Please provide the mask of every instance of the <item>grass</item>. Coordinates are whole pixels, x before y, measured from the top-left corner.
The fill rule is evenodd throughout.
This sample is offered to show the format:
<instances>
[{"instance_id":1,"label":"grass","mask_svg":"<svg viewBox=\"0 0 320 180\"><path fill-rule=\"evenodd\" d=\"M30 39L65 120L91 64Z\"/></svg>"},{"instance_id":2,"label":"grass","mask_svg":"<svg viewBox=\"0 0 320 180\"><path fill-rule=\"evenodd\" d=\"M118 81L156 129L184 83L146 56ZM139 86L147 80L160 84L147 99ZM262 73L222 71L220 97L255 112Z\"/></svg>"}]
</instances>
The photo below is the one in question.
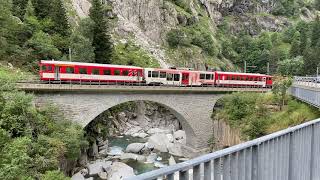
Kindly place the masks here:
<instances>
[{"instance_id":1,"label":"grass","mask_svg":"<svg viewBox=\"0 0 320 180\"><path fill-rule=\"evenodd\" d=\"M242 135L242 139L245 140L253 139L290 127L315 119L320 117L320 113L319 110L306 104L291 98L287 96L286 104L281 111L279 107L276 102L274 95L271 93L262 94L242 93L233 93L233 94L225 96L220 102L223 108L218 110L214 113L213 118L217 120L223 120L227 122L232 128L240 130Z\"/></svg>"}]
</instances>

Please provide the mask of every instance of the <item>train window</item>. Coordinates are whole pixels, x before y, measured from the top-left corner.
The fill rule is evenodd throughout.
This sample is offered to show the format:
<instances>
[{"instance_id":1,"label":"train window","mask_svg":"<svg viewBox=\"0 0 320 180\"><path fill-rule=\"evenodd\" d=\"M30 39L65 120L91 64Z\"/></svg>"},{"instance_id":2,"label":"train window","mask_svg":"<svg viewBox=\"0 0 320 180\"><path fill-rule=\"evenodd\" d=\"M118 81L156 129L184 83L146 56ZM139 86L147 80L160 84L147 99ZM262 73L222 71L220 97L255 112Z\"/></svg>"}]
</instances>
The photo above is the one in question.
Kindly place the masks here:
<instances>
[{"instance_id":1,"label":"train window","mask_svg":"<svg viewBox=\"0 0 320 180\"><path fill-rule=\"evenodd\" d=\"M214 74L211 74L211 80L215 79L214 78Z\"/></svg>"},{"instance_id":2,"label":"train window","mask_svg":"<svg viewBox=\"0 0 320 180\"><path fill-rule=\"evenodd\" d=\"M122 73L123 76L128 76L129 75L129 71L128 70L124 70Z\"/></svg>"},{"instance_id":3,"label":"train window","mask_svg":"<svg viewBox=\"0 0 320 180\"><path fill-rule=\"evenodd\" d=\"M160 72L160 78L166 78L166 72Z\"/></svg>"},{"instance_id":4,"label":"train window","mask_svg":"<svg viewBox=\"0 0 320 180\"><path fill-rule=\"evenodd\" d=\"M188 76L189 78L188 74L183 74L182 76L182 80L188 80Z\"/></svg>"},{"instance_id":5,"label":"train window","mask_svg":"<svg viewBox=\"0 0 320 180\"><path fill-rule=\"evenodd\" d=\"M100 73L99 74L99 69L93 69L91 73L93 75L99 75Z\"/></svg>"},{"instance_id":6,"label":"train window","mask_svg":"<svg viewBox=\"0 0 320 180\"><path fill-rule=\"evenodd\" d=\"M210 77L211 74L206 74L206 79L208 80L212 79Z\"/></svg>"},{"instance_id":7,"label":"train window","mask_svg":"<svg viewBox=\"0 0 320 180\"><path fill-rule=\"evenodd\" d=\"M155 78L159 78L159 71L152 71L152 77Z\"/></svg>"},{"instance_id":8,"label":"train window","mask_svg":"<svg viewBox=\"0 0 320 180\"><path fill-rule=\"evenodd\" d=\"M74 72L74 68L72 67L67 67L66 69L66 73L73 74Z\"/></svg>"},{"instance_id":9,"label":"train window","mask_svg":"<svg viewBox=\"0 0 320 180\"><path fill-rule=\"evenodd\" d=\"M103 73L105 75L111 75L111 70L104 70Z\"/></svg>"},{"instance_id":10,"label":"train window","mask_svg":"<svg viewBox=\"0 0 320 180\"><path fill-rule=\"evenodd\" d=\"M82 74L87 74L87 69L85 68L79 68L79 73Z\"/></svg>"},{"instance_id":11,"label":"train window","mask_svg":"<svg viewBox=\"0 0 320 180\"><path fill-rule=\"evenodd\" d=\"M205 74L200 74L200 79L205 79Z\"/></svg>"},{"instance_id":12,"label":"train window","mask_svg":"<svg viewBox=\"0 0 320 180\"><path fill-rule=\"evenodd\" d=\"M47 66L46 65L42 65L41 70L43 71L47 71Z\"/></svg>"},{"instance_id":13,"label":"train window","mask_svg":"<svg viewBox=\"0 0 320 180\"><path fill-rule=\"evenodd\" d=\"M167 76L167 81L172 81L173 79L173 75L170 73L168 73Z\"/></svg>"},{"instance_id":14,"label":"train window","mask_svg":"<svg viewBox=\"0 0 320 180\"><path fill-rule=\"evenodd\" d=\"M48 66L47 69L48 71L52 71L52 66Z\"/></svg>"},{"instance_id":15,"label":"train window","mask_svg":"<svg viewBox=\"0 0 320 180\"><path fill-rule=\"evenodd\" d=\"M241 76L240 78L238 75L237 80L241 80Z\"/></svg>"},{"instance_id":16,"label":"train window","mask_svg":"<svg viewBox=\"0 0 320 180\"><path fill-rule=\"evenodd\" d=\"M180 81L180 74L174 74L174 81Z\"/></svg>"},{"instance_id":17,"label":"train window","mask_svg":"<svg viewBox=\"0 0 320 180\"><path fill-rule=\"evenodd\" d=\"M151 71L148 71L148 77L151 77Z\"/></svg>"},{"instance_id":18,"label":"train window","mask_svg":"<svg viewBox=\"0 0 320 180\"><path fill-rule=\"evenodd\" d=\"M120 70L114 70L114 75L120 75Z\"/></svg>"}]
</instances>

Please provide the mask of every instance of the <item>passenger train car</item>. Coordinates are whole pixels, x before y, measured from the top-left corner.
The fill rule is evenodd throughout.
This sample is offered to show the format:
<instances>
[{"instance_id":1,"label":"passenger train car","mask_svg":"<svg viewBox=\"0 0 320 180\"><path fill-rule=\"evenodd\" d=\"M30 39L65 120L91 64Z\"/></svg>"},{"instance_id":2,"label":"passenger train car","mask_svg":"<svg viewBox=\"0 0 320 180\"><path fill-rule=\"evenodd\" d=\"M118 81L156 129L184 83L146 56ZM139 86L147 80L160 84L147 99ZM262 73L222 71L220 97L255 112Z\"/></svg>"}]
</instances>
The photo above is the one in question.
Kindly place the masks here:
<instances>
[{"instance_id":1,"label":"passenger train car","mask_svg":"<svg viewBox=\"0 0 320 180\"><path fill-rule=\"evenodd\" d=\"M272 88L272 76L259 74L227 72L211 71L196 71L188 69L172 69L150 68L144 68L132 66L86 63L57 61L49 61L43 60L39 63L40 67L40 79L43 81L76 82L90 82L123 83L136 83L150 85L159 85L182 86L219 86L224 87L228 86L237 87L249 86L256 87L263 87Z\"/></svg>"}]
</instances>

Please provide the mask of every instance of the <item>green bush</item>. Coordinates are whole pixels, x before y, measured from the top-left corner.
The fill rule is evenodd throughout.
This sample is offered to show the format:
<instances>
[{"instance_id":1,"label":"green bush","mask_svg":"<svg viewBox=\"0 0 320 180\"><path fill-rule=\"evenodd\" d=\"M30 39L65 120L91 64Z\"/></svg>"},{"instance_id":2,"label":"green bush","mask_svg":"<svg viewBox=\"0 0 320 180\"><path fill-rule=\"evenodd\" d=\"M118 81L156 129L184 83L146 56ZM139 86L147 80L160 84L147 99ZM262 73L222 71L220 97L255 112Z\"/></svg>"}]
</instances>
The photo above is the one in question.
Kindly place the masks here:
<instances>
[{"instance_id":1,"label":"green bush","mask_svg":"<svg viewBox=\"0 0 320 180\"><path fill-rule=\"evenodd\" d=\"M173 29L167 33L167 41L170 47L175 48L177 48L179 46L188 46L190 45L190 41L187 36L187 35L183 30L177 29Z\"/></svg>"}]
</instances>

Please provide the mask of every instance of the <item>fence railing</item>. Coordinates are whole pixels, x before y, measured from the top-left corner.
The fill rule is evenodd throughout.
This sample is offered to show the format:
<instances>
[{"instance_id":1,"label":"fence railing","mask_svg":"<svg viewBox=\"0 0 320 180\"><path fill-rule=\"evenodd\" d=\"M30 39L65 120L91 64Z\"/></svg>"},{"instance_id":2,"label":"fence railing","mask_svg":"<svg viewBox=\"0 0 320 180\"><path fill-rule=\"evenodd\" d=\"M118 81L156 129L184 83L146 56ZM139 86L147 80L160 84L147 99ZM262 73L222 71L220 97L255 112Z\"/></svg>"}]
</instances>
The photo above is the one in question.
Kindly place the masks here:
<instances>
[{"instance_id":1,"label":"fence railing","mask_svg":"<svg viewBox=\"0 0 320 180\"><path fill-rule=\"evenodd\" d=\"M293 84L293 85L290 89L290 91L291 95L292 95L298 99L307 103L313 106L320 108L320 77L295 77Z\"/></svg>"},{"instance_id":2,"label":"fence railing","mask_svg":"<svg viewBox=\"0 0 320 180\"><path fill-rule=\"evenodd\" d=\"M125 179L128 180L153 180L157 179L180 180L187 180L191 179L196 180L281 180L316 180L320 179L320 119L293 127L241 144L222 150L171 166L149 172L136 176Z\"/></svg>"}]
</instances>

